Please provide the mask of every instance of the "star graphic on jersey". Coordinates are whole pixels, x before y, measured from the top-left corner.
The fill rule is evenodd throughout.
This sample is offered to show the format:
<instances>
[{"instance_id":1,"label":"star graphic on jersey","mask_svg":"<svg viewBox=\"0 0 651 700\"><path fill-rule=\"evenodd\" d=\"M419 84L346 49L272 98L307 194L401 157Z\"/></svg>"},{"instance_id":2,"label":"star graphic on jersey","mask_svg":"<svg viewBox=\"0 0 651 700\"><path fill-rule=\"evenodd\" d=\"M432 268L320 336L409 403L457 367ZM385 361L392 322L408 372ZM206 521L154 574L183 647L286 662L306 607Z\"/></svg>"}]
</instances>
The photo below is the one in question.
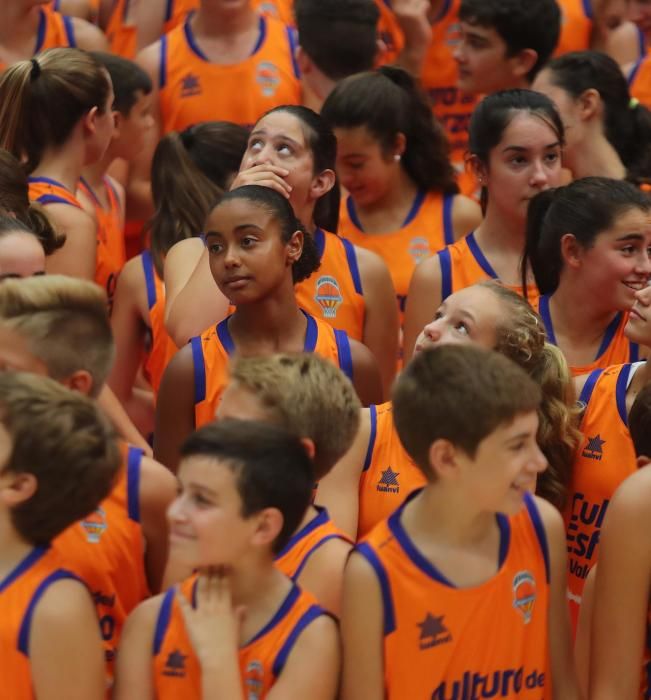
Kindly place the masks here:
<instances>
[{"instance_id":1,"label":"star graphic on jersey","mask_svg":"<svg viewBox=\"0 0 651 700\"><path fill-rule=\"evenodd\" d=\"M606 441L602 439L598 433L595 437L588 437L588 442L582 453L584 457L597 460L601 460L603 453L603 447L606 443Z\"/></svg>"},{"instance_id":2,"label":"star graphic on jersey","mask_svg":"<svg viewBox=\"0 0 651 700\"><path fill-rule=\"evenodd\" d=\"M387 466L389 467L383 471L379 483L388 486L399 486L398 477L400 473L392 470L391 466Z\"/></svg>"},{"instance_id":3,"label":"star graphic on jersey","mask_svg":"<svg viewBox=\"0 0 651 700\"><path fill-rule=\"evenodd\" d=\"M443 634L447 634L448 630L443 623L444 617L443 615L439 616L435 616L428 612L423 622L416 624L421 628L420 638L421 640L433 638L435 639Z\"/></svg>"},{"instance_id":4,"label":"star graphic on jersey","mask_svg":"<svg viewBox=\"0 0 651 700\"><path fill-rule=\"evenodd\" d=\"M181 670L185 668L185 662L188 656L183 654L177 649L169 654L166 664L166 667L176 670Z\"/></svg>"}]
</instances>

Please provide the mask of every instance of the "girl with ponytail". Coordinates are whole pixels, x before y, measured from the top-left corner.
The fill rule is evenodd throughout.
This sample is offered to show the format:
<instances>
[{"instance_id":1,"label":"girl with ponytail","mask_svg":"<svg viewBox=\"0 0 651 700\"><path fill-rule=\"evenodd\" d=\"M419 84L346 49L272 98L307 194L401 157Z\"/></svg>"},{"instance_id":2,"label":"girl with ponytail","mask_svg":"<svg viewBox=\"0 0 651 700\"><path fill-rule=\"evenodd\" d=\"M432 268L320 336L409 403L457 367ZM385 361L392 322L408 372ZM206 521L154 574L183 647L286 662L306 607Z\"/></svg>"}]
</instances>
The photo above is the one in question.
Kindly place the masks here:
<instances>
[{"instance_id":1,"label":"girl with ponytail","mask_svg":"<svg viewBox=\"0 0 651 700\"><path fill-rule=\"evenodd\" d=\"M321 114L337 136L337 175L348 194L341 206L339 232L355 244L376 252L385 260L392 276L401 315L404 311L410 279L418 263L472 230L481 220L481 210L474 201L458 193L454 170L449 160L447 139L443 128L432 115L431 107L411 76L399 67L384 67L375 71L362 73L347 78L338 84L322 106Z\"/></svg>"},{"instance_id":2,"label":"girl with ponytail","mask_svg":"<svg viewBox=\"0 0 651 700\"><path fill-rule=\"evenodd\" d=\"M160 141L155 151L152 168L152 192L156 211L148 226L149 249L129 261L118 278L113 313L111 319L116 346L116 359L108 383L143 431L150 433L153 426L153 407L150 395L134 388L134 382L142 359L144 374L156 396L164 369L177 349L164 328L164 310L169 291L168 279L163 286L163 270L168 251L179 241L195 238L198 246L203 250L203 243L200 238L206 216L227 189L236 173L246 146L247 132L243 127L226 122L206 122L189 128L182 132L171 132ZM172 266L165 267L169 274L180 272Z\"/></svg>"},{"instance_id":3,"label":"girl with ponytail","mask_svg":"<svg viewBox=\"0 0 651 700\"><path fill-rule=\"evenodd\" d=\"M523 269L532 271L540 293L539 309L550 342L560 347L575 376L614 364L638 360L640 348L624 336L624 329L637 292L646 286L651 275L651 200L633 185L622 180L588 177L559 188L542 192L531 200L528 214Z\"/></svg>"},{"instance_id":4,"label":"girl with ponytail","mask_svg":"<svg viewBox=\"0 0 651 700\"><path fill-rule=\"evenodd\" d=\"M630 95L627 82L616 62L606 54L592 51L585 51L566 54L549 62L535 79L531 88L547 95L556 103L567 131L567 138L563 156L564 165L571 170L575 179L596 175L627 180L637 185L651 185L651 112Z\"/></svg>"}]
</instances>

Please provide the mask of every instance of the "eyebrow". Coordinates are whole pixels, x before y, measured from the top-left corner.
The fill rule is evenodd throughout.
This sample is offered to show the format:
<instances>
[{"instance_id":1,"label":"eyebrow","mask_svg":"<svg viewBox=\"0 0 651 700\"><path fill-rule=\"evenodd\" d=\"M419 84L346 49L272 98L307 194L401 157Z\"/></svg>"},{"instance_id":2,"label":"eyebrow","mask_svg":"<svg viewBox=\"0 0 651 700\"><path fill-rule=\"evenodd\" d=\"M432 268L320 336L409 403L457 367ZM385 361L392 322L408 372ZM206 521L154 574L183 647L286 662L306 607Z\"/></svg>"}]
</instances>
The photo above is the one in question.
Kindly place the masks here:
<instances>
[{"instance_id":1,"label":"eyebrow","mask_svg":"<svg viewBox=\"0 0 651 700\"><path fill-rule=\"evenodd\" d=\"M505 444L507 444L529 438L533 434L529 431L524 431L520 433L505 440Z\"/></svg>"},{"instance_id":2,"label":"eyebrow","mask_svg":"<svg viewBox=\"0 0 651 700\"><path fill-rule=\"evenodd\" d=\"M210 495L215 498L219 495L213 490L203 485L193 482L189 482L185 488L191 488L197 491L200 491Z\"/></svg>"},{"instance_id":3,"label":"eyebrow","mask_svg":"<svg viewBox=\"0 0 651 700\"><path fill-rule=\"evenodd\" d=\"M234 228L234 233L242 233L249 229L254 229L261 232L265 230L258 225L251 223L246 223L238 225ZM209 231L205 233L205 238L207 239L212 236L223 236L224 234L218 231Z\"/></svg>"},{"instance_id":4,"label":"eyebrow","mask_svg":"<svg viewBox=\"0 0 651 700\"><path fill-rule=\"evenodd\" d=\"M617 242L626 241L640 241L645 239L644 235L640 233L629 233L615 239Z\"/></svg>"},{"instance_id":5,"label":"eyebrow","mask_svg":"<svg viewBox=\"0 0 651 700\"><path fill-rule=\"evenodd\" d=\"M283 140L288 141L300 148L304 146L292 138L288 136L283 134L284 135L279 135L272 137L272 140ZM249 140L257 135L262 135L269 136L265 130L257 130L250 133Z\"/></svg>"},{"instance_id":6,"label":"eyebrow","mask_svg":"<svg viewBox=\"0 0 651 700\"><path fill-rule=\"evenodd\" d=\"M526 152L532 149L527 147L514 145L511 145L504 148L502 152L512 151L521 152ZM546 145L543 147L545 150L554 148L560 146L560 142L556 140L556 142Z\"/></svg>"},{"instance_id":7,"label":"eyebrow","mask_svg":"<svg viewBox=\"0 0 651 700\"><path fill-rule=\"evenodd\" d=\"M476 322L476 318L473 314L469 312L464 310L461 310L458 312L460 316L468 319L474 322Z\"/></svg>"}]
</instances>

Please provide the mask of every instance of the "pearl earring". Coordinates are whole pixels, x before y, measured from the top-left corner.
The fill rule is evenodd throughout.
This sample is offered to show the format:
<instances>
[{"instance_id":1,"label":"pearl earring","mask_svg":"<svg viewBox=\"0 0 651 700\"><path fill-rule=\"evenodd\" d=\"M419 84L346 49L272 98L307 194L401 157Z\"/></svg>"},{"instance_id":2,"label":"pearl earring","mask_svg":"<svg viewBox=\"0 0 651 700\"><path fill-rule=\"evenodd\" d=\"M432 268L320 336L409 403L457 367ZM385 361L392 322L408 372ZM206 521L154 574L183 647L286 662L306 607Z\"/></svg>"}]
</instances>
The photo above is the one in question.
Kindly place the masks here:
<instances>
[{"instance_id":1,"label":"pearl earring","mask_svg":"<svg viewBox=\"0 0 651 700\"><path fill-rule=\"evenodd\" d=\"M401 161L401 155L399 154L395 154L394 157L394 161L399 162Z\"/></svg>"}]
</instances>

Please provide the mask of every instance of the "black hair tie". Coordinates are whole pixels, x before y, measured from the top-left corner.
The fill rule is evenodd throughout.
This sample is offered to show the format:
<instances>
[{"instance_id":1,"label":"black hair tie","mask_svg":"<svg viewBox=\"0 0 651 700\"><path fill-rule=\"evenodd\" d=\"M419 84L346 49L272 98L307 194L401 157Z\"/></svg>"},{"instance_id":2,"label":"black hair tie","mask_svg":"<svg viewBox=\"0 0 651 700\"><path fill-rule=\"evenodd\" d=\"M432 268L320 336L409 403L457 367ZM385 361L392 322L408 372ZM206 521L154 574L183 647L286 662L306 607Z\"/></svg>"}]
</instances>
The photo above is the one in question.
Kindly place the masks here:
<instances>
[{"instance_id":1,"label":"black hair tie","mask_svg":"<svg viewBox=\"0 0 651 700\"><path fill-rule=\"evenodd\" d=\"M194 129L192 125L180 133L180 138L183 145L185 149L189 151L193 148L195 141Z\"/></svg>"},{"instance_id":2,"label":"black hair tie","mask_svg":"<svg viewBox=\"0 0 651 700\"><path fill-rule=\"evenodd\" d=\"M41 74L41 66L35 58L32 58L31 61L32 66L31 68L30 77L31 81L37 80Z\"/></svg>"}]
</instances>

